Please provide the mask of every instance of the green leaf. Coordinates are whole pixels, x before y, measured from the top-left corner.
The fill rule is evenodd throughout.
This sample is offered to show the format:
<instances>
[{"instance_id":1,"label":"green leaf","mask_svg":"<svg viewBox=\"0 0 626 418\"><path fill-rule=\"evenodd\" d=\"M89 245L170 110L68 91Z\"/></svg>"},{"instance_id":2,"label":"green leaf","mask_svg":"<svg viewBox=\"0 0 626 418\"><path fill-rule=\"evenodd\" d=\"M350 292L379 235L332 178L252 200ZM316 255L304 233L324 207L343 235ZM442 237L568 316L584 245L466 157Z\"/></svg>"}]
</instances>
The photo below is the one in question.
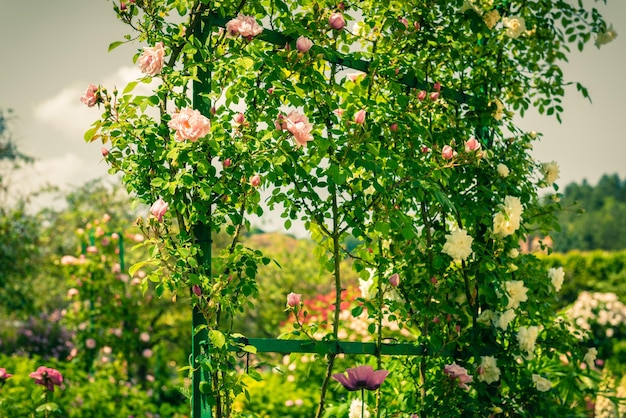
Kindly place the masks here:
<instances>
[{"instance_id":1,"label":"green leaf","mask_svg":"<svg viewBox=\"0 0 626 418\"><path fill-rule=\"evenodd\" d=\"M210 330L209 333L209 338L213 346L214 345L217 349L221 348L225 345L226 341L226 339L223 333L218 330Z\"/></svg>"},{"instance_id":2,"label":"green leaf","mask_svg":"<svg viewBox=\"0 0 626 418\"><path fill-rule=\"evenodd\" d=\"M242 347L242 351L253 354L256 354L257 352L257 348L254 346L250 345L246 345Z\"/></svg>"},{"instance_id":3,"label":"green leaf","mask_svg":"<svg viewBox=\"0 0 626 418\"><path fill-rule=\"evenodd\" d=\"M146 260L133 264L129 269L129 274L131 277L134 276L135 273L143 267L150 263L149 261L144 261Z\"/></svg>"},{"instance_id":4,"label":"green leaf","mask_svg":"<svg viewBox=\"0 0 626 418\"><path fill-rule=\"evenodd\" d=\"M108 48L108 52L110 52L119 46L127 42L123 41L116 41L111 43Z\"/></svg>"}]
</instances>

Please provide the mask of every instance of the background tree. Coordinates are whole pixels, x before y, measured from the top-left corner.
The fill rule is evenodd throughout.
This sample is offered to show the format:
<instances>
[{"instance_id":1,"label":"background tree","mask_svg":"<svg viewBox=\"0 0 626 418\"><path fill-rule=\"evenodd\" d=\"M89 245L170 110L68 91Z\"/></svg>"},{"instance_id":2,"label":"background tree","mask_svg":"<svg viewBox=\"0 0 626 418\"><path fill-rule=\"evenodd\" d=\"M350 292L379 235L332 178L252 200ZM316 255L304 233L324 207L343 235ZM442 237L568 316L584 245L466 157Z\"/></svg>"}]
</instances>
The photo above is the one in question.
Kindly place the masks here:
<instances>
[{"instance_id":1,"label":"background tree","mask_svg":"<svg viewBox=\"0 0 626 418\"><path fill-rule=\"evenodd\" d=\"M571 183L565 187L561 201L564 209L559 215L561 230L553 234L554 244L554 250L561 252L566 252L572 250L605 250L609 251L626 249L626 224L622 221L626 215L626 181L620 179L617 174L604 174L595 186L591 185L585 180L580 183Z\"/></svg>"}]
</instances>

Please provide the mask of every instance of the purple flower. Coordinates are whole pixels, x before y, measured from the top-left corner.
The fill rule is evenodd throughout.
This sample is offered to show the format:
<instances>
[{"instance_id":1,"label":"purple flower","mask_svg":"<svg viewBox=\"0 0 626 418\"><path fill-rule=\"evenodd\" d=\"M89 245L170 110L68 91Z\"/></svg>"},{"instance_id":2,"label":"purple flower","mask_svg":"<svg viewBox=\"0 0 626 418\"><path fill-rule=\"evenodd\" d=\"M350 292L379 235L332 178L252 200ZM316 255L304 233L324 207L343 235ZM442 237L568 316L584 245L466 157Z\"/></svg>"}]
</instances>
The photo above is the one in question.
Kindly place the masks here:
<instances>
[{"instance_id":1,"label":"purple flower","mask_svg":"<svg viewBox=\"0 0 626 418\"><path fill-rule=\"evenodd\" d=\"M45 388L51 392L54 392L54 386L61 386L63 381L63 377L61 373L56 369L50 368L44 366L40 366L35 372L29 373L31 378L35 379L35 383L47 387Z\"/></svg>"},{"instance_id":2,"label":"purple flower","mask_svg":"<svg viewBox=\"0 0 626 418\"><path fill-rule=\"evenodd\" d=\"M349 368L346 370L347 376L343 373L334 374L332 377L350 391L355 391L360 389L375 390L379 388L389 373L387 370L380 370L374 371L372 367L368 365L364 365L353 368Z\"/></svg>"}]
</instances>

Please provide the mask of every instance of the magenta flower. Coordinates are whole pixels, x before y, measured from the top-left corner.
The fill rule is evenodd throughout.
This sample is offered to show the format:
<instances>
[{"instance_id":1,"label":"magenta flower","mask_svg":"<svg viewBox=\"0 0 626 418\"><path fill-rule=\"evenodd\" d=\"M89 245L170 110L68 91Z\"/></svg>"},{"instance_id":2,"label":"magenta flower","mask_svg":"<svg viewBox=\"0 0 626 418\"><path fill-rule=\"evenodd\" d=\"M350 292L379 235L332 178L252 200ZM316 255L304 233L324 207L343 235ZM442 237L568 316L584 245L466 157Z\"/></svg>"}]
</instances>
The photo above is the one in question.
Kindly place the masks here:
<instances>
[{"instance_id":1,"label":"magenta flower","mask_svg":"<svg viewBox=\"0 0 626 418\"><path fill-rule=\"evenodd\" d=\"M54 387L55 385L60 387L63 381L63 377L61 373L56 369L50 368L44 366L40 366L35 372L29 373L31 378L35 379L35 383L44 386L49 392L54 392Z\"/></svg>"},{"instance_id":2,"label":"magenta flower","mask_svg":"<svg viewBox=\"0 0 626 418\"><path fill-rule=\"evenodd\" d=\"M375 390L379 388L389 373L387 370L380 370L374 371L372 367L368 365L364 365L353 368L349 368L346 370L347 376L343 373L334 374L332 377L350 391L355 391L360 389Z\"/></svg>"},{"instance_id":3,"label":"magenta flower","mask_svg":"<svg viewBox=\"0 0 626 418\"><path fill-rule=\"evenodd\" d=\"M7 373L5 368L0 368L0 384L3 384L5 381L11 377L12 377L12 374Z\"/></svg>"}]
</instances>

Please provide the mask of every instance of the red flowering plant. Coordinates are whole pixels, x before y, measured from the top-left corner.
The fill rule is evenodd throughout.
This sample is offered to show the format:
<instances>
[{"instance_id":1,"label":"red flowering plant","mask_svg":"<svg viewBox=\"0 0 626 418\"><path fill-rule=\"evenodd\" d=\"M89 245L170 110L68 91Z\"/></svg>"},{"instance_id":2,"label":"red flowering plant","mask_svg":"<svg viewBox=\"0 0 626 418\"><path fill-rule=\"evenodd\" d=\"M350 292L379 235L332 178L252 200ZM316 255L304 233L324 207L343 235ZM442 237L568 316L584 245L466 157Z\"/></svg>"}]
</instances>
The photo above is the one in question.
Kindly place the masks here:
<instances>
[{"instance_id":1,"label":"red flowering plant","mask_svg":"<svg viewBox=\"0 0 626 418\"><path fill-rule=\"evenodd\" d=\"M601 44L613 36L597 9L564 1L481 0L432 2L350 2L156 0L115 7L119 18L139 33L128 38L142 41L136 60L144 75L121 90L90 86L86 105L98 105L103 115L84 136L88 142L100 139L110 147L104 159L141 202L159 207L142 225L150 258L130 268L132 273L149 264L155 268L148 277L159 289L187 295L207 337L196 342L190 370L217 417L235 415L233 396L244 391L229 348L241 340L225 321L248 307L258 291L255 279L259 265L270 262L259 251L239 243L240 232L269 208L279 213L287 230L297 221L315 241L322 275L334 288L334 308L325 340L339 339L343 285L342 259L351 258L362 280L372 280L372 293L362 301L374 323L377 344L387 337L382 318L392 314L410 334L423 355L387 360L391 378L377 393L375 414L469 415L493 409L510 414L585 414L580 399L593 389L593 371L577 369L583 357L580 345L550 307L559 291L533 254L516 255L520 239L533 230L548 231L556 225L558 165L536 162L528 151L539 135L516 126L514 115L534 106L541 112L561 118L561 100L567 83L559 66L573 42L581 49L594 35ZM477 376L457 397L448 397L450 379L441 371L454 364ZM326 394L332 387L336 352L327 354L316 418L327 410ZM233 242L218 253L211 253L211 235L226 230ZM385 289L392 274L398 274L397 297L389 298ZM134 93L137 84L158 81L151 94ZM545 203L540 198L540 188L552 190L555 198ZM567 373L557 358L561 353L570 357ZM343 245L349 235L361 242L353 249Z\"/></svg>"}]
</instances>

